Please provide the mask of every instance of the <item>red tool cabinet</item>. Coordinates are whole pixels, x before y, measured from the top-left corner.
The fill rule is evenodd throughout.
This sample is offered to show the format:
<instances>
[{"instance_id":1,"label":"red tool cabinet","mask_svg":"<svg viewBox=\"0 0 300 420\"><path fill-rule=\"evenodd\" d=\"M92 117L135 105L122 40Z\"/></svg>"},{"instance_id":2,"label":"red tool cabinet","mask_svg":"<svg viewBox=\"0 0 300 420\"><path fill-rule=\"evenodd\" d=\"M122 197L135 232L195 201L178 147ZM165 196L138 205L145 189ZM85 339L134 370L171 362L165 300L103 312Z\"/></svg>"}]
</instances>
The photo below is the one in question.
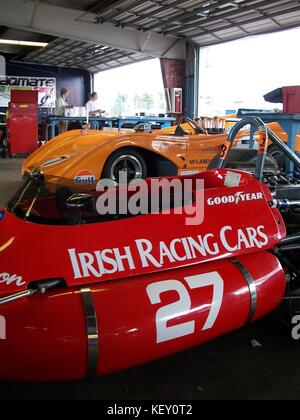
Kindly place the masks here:
<instances>
[{"instance_id":1,"label":"red tool cabinet","mask_svg":"<svg viewBox=\"0 0 300 420\"><path fill-rule=\"evenodd\" d=\"M11 90L11 101L9 105L8 122L7 120L8 128L9 153L13 155L18 154L32 154L38 147L38 91L32 90Z\"/></svg>"}]
</instances>

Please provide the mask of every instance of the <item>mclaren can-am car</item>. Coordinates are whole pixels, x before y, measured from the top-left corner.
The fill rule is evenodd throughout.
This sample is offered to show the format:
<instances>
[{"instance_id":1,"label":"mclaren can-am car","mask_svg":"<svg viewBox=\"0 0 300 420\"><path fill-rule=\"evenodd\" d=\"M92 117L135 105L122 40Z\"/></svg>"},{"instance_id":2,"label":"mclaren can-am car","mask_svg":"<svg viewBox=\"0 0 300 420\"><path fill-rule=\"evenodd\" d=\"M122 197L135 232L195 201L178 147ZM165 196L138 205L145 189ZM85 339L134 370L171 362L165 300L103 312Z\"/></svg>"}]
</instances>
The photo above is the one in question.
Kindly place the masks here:
<instances>
[{"instance_id":1,"label":"mclaren can-am car","mask_svg":"<svg viewBox=\"0 0 300 420\"><path fill-rule=\"evenodd\" d=\"M38 169L49 175L54 175L58 177L72 179L76 184L85 183L93 184L97 180L101 178L111 179L118 183L119 172L125 172L129 181L135 179L144 179L148 177L185 175L198 173L205 170L216 154L220 152L228 135L224 129L222 133L209 134L195 122L187 118L188 122L169 129L158 130L148 133L144 132L122 133L105 131L80 130L68 132L53 139L30 156L25 162L23 168L23 176Z\"/></svg>"},{"instance_id":2,"label":"mclaren can-am car","mask_svg":"<svg viewBox=\"0 0 300 420\"><path fill-rule=\"evenodd\" d=\"M118 183L119 173L125 173L128 181L150 177L196 174L206 170L213 160L215 156L221 152L227 137L227 132L216 134L209 134L195 122L187 118L187 123L170 128L149 133L140 132L120 133L105 131L81 130L70 131L59 136L47 143L25 160L22 171L24 176L38 169L49 175L54 175L62 179L72 179L75 184L92 184L101 178L111 179ZM287 136L277 123L269 125L283 141L287 141ZM236 138L236 144L243 138L249 138L249 131L246 127ZM229 129L234 124L228 121L225 128ZM278 149L271 149L270 153L278 153Z\"/></svg>"},{"instance_id":3,"label":"mclaren can-am car","mask_svg":"<svg viewBox=\"0 0 300 420\"><path fill-rule=\"evenodd\" d=\"M160 201L154 211L136 213L116 211L101 214L98 205L104 194L120 193L124 205L133 196L132 185L106 189L74 185L69 179L59 182L40 172L34 172L0 214L0 378L10 380L41 381L74 380L90 375L104 375L161 358L208 341L239 328L264 316L278 307L288 293L293 293L299 288L300 212L300 182L291 174L287 176L274 167L272 171L264 166L269 136L299 169L300 161L259 119L246 119L245 124L256 124L260 133L260 145L253 175L247 172L224 168L240 124L233 129L216 169L196 175L168 179L183 185L188 181L191 194L188 201L171 197L167 208ZM204 214L203 222L187 223L186 215L200 209L197 196L201 196ZM152 198L157 188L150 179L135 185L147 185L139 199Z\"/></svg>"}]
</instances>

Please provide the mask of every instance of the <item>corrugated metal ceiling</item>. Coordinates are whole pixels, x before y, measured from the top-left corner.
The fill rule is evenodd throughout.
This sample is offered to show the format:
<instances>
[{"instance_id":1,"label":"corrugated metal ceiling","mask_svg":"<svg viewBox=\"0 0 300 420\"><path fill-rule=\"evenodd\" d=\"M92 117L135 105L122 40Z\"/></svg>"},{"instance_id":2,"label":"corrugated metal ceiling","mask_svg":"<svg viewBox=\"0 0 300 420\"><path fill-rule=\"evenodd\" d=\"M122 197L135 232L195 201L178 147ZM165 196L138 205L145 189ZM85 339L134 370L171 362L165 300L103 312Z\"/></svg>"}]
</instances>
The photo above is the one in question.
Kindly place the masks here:
<instances>
[{"instance_id":1,"label":"corrugated metal ceiling","mask_svg":"<svg viewBox=\"0 0 300 420\"><path fill-rule=\"evenodd\" d=\"M300 25L300 1L292 0L231 0L164 0L129 0L101 1L79 0L74 1L68 0L41 0L41 2L80 10L79 19L85 19L86 14L91 17L97 25L113 25L125 29L133 29L145 32L156 32L166 36L189 40L201 46L205 46L238 39L249 36L296 27ZM92 72L100 71L151 58L141 53L135 53L108 48L104 45L89 44L60 38L50 42L48 47L42 50L36 50L24 56L23 60L35 63L84 68Z\"/></svg>"},{"instance_id":2,"label":"corrugated metal ceiling","mask_svg":"<svg viewBox=\"0 0 300 420\"><path fill-rule=\"evenodd\" d=\"M122 51L102 45L98 45L60 38L57 38L48 45L48 47L41 50L36 50L26 55L23 59L23 61L27 62L52 66L69 67L86 69L93 73L95 73L137 62L143 61L150 58L142 54Z\"/></svg>"},{"instance_id":3,"label":"corrugated metal ceiling","mask_svg":"<svg viewBox=\"0 0 300 420\"><path fill-rule=\"evenodd\" d=\"M128 0L121 2L114 2L103 11L98 12L97 17L100 24L107 22L125 28L132 28L144 31L154 31L165 35L188 39L202 46L218 43L271 31L276 31L300 25L300 1L284 0L277 1L263 0L235 0L231 1L225 0L182 0L152 1Z\"/></svg>"}]
</instances>

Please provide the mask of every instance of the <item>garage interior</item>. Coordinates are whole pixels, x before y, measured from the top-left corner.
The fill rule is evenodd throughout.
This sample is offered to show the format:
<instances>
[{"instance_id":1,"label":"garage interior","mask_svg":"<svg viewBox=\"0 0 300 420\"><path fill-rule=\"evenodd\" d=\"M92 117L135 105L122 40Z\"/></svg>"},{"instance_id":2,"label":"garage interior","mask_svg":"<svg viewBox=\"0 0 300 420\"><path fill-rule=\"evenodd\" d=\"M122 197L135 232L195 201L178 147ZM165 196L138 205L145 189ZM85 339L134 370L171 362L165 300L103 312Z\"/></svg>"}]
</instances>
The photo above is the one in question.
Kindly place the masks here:
<instances>
[{"instance_id":1,"label":"garage interior","mask_svg":"<svg viewBox=\"0 0 300 420\"><path fill-rule=\"evenodd\" d=\"M152 0L94 1L88 0L2 0L0 19L0 76L35 78L56 78L56 94L67 85L70 89L69 102L83 108L94 90L96 74L156 59L160 60L164 91L179 89L182 93L182 106L180 110L170 109L160 119L173 119L174 124L184 115L194 120L203 114L199 106L199 85L206 82L199 77L200 49L246 38L300 28L300 5L298 1L286 0L275 1L257 0ZM9 381L0 381L1 400L61 399L132 400L207 400L299 399L300 369L296 366L300 343L292 339L290 322L283 309L279 308L260 320L215 340L156 361L106 376L69 382L41 383L29 383ZM25 157L16 155L0 159L0 203L4 205L22 184L21 170ZM50 142L52 137L49 124L53 111L52 106L39 109L40 134ZM42 47L1 42L12 40L46 44ZM8 108L0 106L0 113L6 113Z\"/></svg>"}]
</instances>

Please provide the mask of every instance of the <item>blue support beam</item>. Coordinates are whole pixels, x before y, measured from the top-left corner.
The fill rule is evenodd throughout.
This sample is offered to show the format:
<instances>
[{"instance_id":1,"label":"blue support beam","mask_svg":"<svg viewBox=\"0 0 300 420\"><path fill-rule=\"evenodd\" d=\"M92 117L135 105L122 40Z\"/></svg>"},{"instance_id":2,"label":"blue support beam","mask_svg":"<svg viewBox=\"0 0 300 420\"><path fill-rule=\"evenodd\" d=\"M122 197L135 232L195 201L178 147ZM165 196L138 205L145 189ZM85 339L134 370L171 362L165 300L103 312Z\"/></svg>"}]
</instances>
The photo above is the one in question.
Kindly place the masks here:
<instances>
[{"instance_id":1,"label":"blue support beam","mask_svg":"<svg viewBox=\"0 0 300 420\"><path fill-rule=\"evenodd\" d=\"M199 116L198 113L198 104L199 82L199 77L200 55L200 50L198 46L192 44L188 44L187 50L186 65L186 81L185 104L185 115L193 119Z\"/></svg>"}]
</instances>

